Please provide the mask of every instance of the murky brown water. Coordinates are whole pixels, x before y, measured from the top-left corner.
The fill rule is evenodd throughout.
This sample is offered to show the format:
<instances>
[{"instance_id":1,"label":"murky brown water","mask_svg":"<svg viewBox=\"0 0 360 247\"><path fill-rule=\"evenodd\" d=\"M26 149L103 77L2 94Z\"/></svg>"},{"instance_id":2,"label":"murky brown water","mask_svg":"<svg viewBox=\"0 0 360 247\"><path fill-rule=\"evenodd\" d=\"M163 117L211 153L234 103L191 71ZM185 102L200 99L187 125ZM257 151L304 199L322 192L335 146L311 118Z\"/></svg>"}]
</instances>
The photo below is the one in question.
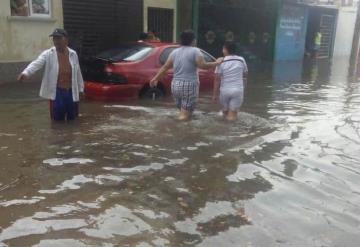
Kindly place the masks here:
<instances>
[{"instance_id":1,"label":"murky brown water","mask_svg":"<svg viewBox=\"0 0 360 247\"><path fill-rule=\"evenodd\" d=\"M360 246L360 85L346 80L346 65L339 61L330 68L326 63L305 66L303 75L299 64L276 65L273 80L260 74L252 77L241 119L236 124L226 124L219 119L216 107L212 104L208 95L202 95L200 108L192 122L182 123L175 122L172 102L137 102L130 106L85 102L81 106L82 117L78 122L71 124L51 124L48 118L47 103L37 98L38 84L13 84L0 86L0 246L62 246L105 246L251 246L255 247L284 246Z\"/></svg>"}]
</instances>

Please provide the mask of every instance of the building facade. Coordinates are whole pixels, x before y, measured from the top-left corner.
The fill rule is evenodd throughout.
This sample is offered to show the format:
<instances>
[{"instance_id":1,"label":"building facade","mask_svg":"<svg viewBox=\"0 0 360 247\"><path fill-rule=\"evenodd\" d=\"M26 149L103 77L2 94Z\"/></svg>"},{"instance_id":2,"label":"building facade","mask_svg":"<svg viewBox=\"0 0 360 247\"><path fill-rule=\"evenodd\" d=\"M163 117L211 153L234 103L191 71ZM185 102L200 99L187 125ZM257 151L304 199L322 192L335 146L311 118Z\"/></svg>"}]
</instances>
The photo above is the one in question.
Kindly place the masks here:
<instances>
[{"instance_id":1,"label":"building facade","mask_svg":"<svg viewBox=\"0 0 360 247\"><path fill-rule=\"evenodd\" d=\"M250 61L254 60L279 61L299 61L312 49L314 40L314 33L319 30L322 34L322 44L319 52L320 56L326 58L350 55L356 17L356 10L357 1L349 0L236 0L76 0L1 0L0 5L0 46L0 82L12 81L24 66L42 51L53 44L48 36L55 27L63 27L68 30L70 37L70 46L77 51L81 59L92 56L103 50L115 47L122 42L136 41L141 33L150 30L155 31L162 41L171 42L178 40L180 31L191 28L197 32L199 46L216 56L221 55L221 45L224 41L229 40L236 42L240 53Z\"/></svg>"},{"instance_id":2,"label":"building facade","mask_svg":"<svg viewBox=\"0 0 360 247\"><path fill-rule=\"evenodd\" d=\"M48 37L54 28L63 26L62 0L58 0L54 1L50 0L45 0L40 2L32 0L2 0L0 3L0 54L0 83L10 81L14 81L18 72L30 61L39 55L41 51L51 46L51 39Z\"/></svg>"},{"instance_id":3,"label":"building facade","mask_svg":"<svg viewBox=\"0 0 360 247\"><path fill-rule=\"evenodd\" d=\"M170 0L89 0L83 1L63 0L64 22L65 29L69 32L71 45L79 54L81 58L88 57L106 49L115 47L122 42L129 42L137 40L141 32L146 32L150 30L155 31L158 37L163 41L168 42L172 42L176 39L177 21L177 6L176 1Z\"/></svg>"},{"instance_id":4,"label":"building facade","mask_svg":"<svg viewBox=\"0 0 360 247\"><path fill-rule=\"evenodd\" d=\"M70 47L77 51L81 59L92 56L104 50L115 47L122 42L129 42L138 40L139 34L151 30L155 31L162 41L169 42L174 42L177 36L178 20L178 14L177 10L178 1L172 0L57 0L0 0L0 33L5 35L0 35L0 83L14 81L17 75L27 64L38 56L40 52L52 46L52 41L48 36L56 27L63 27L69 32Z\"/></svg>"},{"instance_id":5,"label":"building facade","mask_svg":"<svg viewBox=\"0 0 360 247\"><path fill-rule=\"evenodd\" d=\"M232 41L236 43L238 48L238 52L242 54L248 61L261 60L271 61L273 58L274 45L276 34L276 26L279 1L257 0L201 0L197 3L198 11L194 19L196 22L195 28L198 33L198 38L199 46L207 51L216 57L221 55L221 45L226 41Z\"/></svg>"},{"instance_id":6,"label":"building facade","mask_svg":"<svg viewBox=\"0 0 360 247\"><path fill-rule=\"evenodd\" d=\"M173 0L144 0L144 28L143 26L144 31L151 30L155 30L161 39L167 41L175 41L177 38L177 18L178 14L177 1Z\"/></svg>"},{"instance_id":7,"label":"building facade","mask_svg":"<svg viewBox=\"0 0 360 247\"><path fill-rule=\"evenodd\" d=\"M317 53L319 58L331 58L333 55L333 51L336 32L336 26L338 14L338 10L337 6L333 4L315 3L309 3L305 1L297 3L301 1L287 0L282 3L279 10L279 16L277 26L277 32L274 61L291 61L302 60L306 56L311 56L315 46L315 38L317 33L321 33L321 44Z\"/></svg>"},{"instance_id":8,"label":"building facade","mask_svg":"<svg viewBox=\"0 0 360 247\"><path fill-rule=\"evenodd\" d=\"M337 56L349 56L351 51L352 39L355 23L357 1L347 0L275 0L271 1L261 0L193 0L193 28L198 32L199 45L206 49L213 40L206 37L209 33L222 43L226 40L233 40L238 44L239 52L249 60L286 61L300 61L313 51L315 35L318 31L322 34L320 50L317 55L321 58L331 58ZM336 32L342 30L345 32Z\"/></svg>"},{"instance_id":9,"label":"building facade","mask_svg":"<svg viewBox=\"0 0 360 247\"><path fill-rule=\"evenodd\" d=\"M113 48L121 42L136 40L140 32L143 32L143 0L80 0L76 1L70 0L63 0L64 26L69 34L70 47L76 50L80 58L82 58L94 55L106 49Z\"/></svg>"}]
</instances>

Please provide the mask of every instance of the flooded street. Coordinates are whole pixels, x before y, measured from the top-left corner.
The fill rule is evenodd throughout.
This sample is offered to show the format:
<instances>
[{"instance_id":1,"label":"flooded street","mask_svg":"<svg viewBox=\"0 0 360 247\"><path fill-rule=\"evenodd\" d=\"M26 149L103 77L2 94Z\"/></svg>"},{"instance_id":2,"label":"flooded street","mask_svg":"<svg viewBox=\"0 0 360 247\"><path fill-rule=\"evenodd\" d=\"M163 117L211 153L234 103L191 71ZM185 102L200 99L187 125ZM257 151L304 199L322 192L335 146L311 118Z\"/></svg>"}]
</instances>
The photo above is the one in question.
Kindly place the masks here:
<instances>
[{"instance_id":1,"label":"flooded street","mask_svg":"<svg viewBox=\"0 0 360 247\"><path fill-rule=\"evenodd\" d=\"M82 102L80 120L71 124L51 124L48 114L48 103L38 98L39 85L29 83L0 85L0 246L42 247L55 246L77 247L94 246L205 246L239 246L266 247L279 246L358 247L360 239L360 84L347 79L346 66L341 61L331 66L326 61L303 66L303 74L300 64L281 64L275 66L273 76L259 73L251 77L240 119L234 125L223 122L219 116L218 107L211 102L210 94L202 94L199 108L192 122L178 123L175 119L175 110L171 99L158 102L110 103Z\"/></svg>"}]
</instances>

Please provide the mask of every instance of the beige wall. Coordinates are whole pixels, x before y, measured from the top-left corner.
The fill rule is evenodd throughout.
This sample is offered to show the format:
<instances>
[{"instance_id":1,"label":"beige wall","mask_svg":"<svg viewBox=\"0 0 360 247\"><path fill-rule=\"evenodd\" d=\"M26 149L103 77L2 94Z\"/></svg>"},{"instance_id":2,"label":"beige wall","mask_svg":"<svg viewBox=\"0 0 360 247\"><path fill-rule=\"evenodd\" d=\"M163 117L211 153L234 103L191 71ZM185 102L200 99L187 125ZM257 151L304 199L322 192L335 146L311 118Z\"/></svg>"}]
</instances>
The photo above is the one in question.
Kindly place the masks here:
<instances>
[{"instance_id":1,"label":"beige wall","mask_svg":"<svg viewBox=\"0 0 360 247\"><path fill-rule=\"evenodd\" d=\"M33 60L35 58L45 49L52 45L49 35L52 32L54 28L63 26L63 21L62 0L52 0L52 6L51 4L52 14L51 18L27 17L11 17L10 0L0 0L0 63L24 62Z\"/></svg>"},{"instance_id":2,"label":"beige wall","mask_svg":"<svg viewBox=\"0 0 360 247\"><path fill-rule=\"evenodd\" d=\"M177 30L176 31L177 25L177 1L175 0L144 0L144 31L147 32L148 30L148 25L147 21L148 17L148 7L166 8L170 9L174 9L174 25L173 38L174 42L176 40L176 36Z\"/></svg>"}]
</instances>

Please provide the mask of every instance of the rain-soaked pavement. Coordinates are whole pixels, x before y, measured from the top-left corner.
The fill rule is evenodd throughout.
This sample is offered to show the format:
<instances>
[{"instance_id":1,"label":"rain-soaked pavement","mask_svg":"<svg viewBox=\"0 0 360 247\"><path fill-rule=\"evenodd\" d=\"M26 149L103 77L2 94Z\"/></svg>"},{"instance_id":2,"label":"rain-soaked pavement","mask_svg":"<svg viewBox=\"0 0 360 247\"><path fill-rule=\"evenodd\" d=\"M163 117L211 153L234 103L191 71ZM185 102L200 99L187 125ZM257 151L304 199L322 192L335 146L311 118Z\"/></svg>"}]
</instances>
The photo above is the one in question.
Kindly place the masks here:
<instances>
[{"instance_id":1,"label":"rain-soaked pavement","mask_svg":"<svg viewBox=\"0 0 360 247\"><path fill-rule=\"evenodd\" d=\"M234 124L226 124L219 118L216 106L211 103L210 95L202 94L199 110L192 122L178 123L174 117L174 107L170 100L157 103L143 101L126 105L107 103L84 102L81 106L82 118L73 124L51 124L48 117L48 103L37 98L39 84L7 84L0 87L0 246L40 247L127 246L251 246L255 247L288 246L358 247L360 239L360 84L347 81L346 63L338 62L330 66L325 62L306 66L301 74L302 64L282 64L275 66L273 79L260 73L252 76L240 120Z\"/></svg>"}]
</instances>

